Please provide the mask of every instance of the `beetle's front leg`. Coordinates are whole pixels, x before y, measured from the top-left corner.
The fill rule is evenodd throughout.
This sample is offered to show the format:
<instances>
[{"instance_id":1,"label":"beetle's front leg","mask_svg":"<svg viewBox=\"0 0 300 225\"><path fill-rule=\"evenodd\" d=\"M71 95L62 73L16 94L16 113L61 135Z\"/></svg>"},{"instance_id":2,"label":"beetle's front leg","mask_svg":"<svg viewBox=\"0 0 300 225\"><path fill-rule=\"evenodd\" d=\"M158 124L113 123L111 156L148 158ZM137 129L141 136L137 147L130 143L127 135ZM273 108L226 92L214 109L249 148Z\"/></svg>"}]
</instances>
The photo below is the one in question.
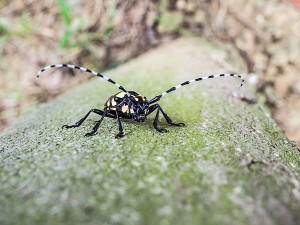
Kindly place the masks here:
<instances>
[{"instance_id":1,"label":"beetle's front leg","mask_svg":"<svg viewBox=\"0 0 300 225\"><path fill-rule=\"evenodd\" d=\"M173 122L169 116L164 112L160 106L159 107L159 108L162 113L168 124L170 124L174 126L185 126L185 124L183 123L177 123Z\"/></svg>"},{"instance_id":2,"label":"beetle's front leg","mask_svg":"<svg viewBox=\"0 0 300 225\"><path fill-rule=\"evenodd\" d=\"M158 125L159 112L163 112L162 113L168 124L170 124L176 126L185 126L185 124L183 123L177 123L173 122L169 116L164 112L160 106L161 105L155 104L151 106L150 105L148 115L153 112L153 111L157 109L157 112L154 120L153 123L154 128L159 132L166 132L168 131L164 128L159 128Z\"/></svg>"},{"instance_id":3,"label":"beetle's front leg","mask_svg":"<svg viewBox=\"0 0 300 225\"><path fill-rule=\"evenodd\" d=\"M163 133L168 132L168 130L164 128L159 128L158 125L158 121L160 109L159 105L157 108L157 112L154 120L153 123L154 128L159 132Z\"/></svg>"},{"instance_id":4,"label":"beetle's front leg","mask_svg":"<svg viewBox=\"0 0 300 225\"><path fill-rule=\"evenodd\" d=\"M154 127L157 131L163 133L168 131L164 128L159 128L158 125L158 121L160 108L158 104L156 104L151 106L150 105L148 115L153 112L153 111L157 109L156 115L154 121L153 120L153 125Z\"/></svg>"}]
</instances>

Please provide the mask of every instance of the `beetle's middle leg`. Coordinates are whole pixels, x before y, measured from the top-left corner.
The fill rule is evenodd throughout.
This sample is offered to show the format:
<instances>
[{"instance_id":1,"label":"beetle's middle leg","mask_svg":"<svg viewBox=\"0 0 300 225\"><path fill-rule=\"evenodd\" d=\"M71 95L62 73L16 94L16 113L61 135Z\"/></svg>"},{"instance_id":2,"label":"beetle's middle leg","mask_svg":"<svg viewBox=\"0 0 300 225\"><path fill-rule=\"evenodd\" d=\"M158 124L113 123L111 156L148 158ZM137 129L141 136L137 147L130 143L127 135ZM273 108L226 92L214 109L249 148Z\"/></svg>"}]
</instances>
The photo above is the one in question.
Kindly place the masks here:
<instances>
[{"instance_id":1,"label":"beetle's middle leg","mask_svg":"<svg viewBox=\"0 0 300 225\"><path fill-rule=\"evenodd\" d=\"M62 128L70 128L79 127L88 117L92 112L102 116L104 113L104 111L97 109L93 109L91 110L87 113L87 114L74 124L72 125L63 125ZM109 114L105 116L112 118L116 118L112 115Z\"/></svg>"},{"instance_id":2,"label":"beetle's middle leg","mask_svg":"<svg viewBox=\"0 0 300 225\"><path fill-rule=\"evenodd\" d=\"M104 111L104 113L102 110L102 115L101 119L97 121L92 130L92 131L85 134L86 138L87 136L91 136L95 135L105 116L107 115L108 111Z\"/></svg>"},{"instance_id":3,"label":"beetle's middle leg","mask_svg":"<svg viewBox=\"0 0 300 225\"><path fill-rule=\"evenodd\" d=\"M124 137L123 129L121 121L117 111L116 112L116 118L118 123L119 133L114 137L116 138L120 138Z\"/></svg>"}]
</instances>

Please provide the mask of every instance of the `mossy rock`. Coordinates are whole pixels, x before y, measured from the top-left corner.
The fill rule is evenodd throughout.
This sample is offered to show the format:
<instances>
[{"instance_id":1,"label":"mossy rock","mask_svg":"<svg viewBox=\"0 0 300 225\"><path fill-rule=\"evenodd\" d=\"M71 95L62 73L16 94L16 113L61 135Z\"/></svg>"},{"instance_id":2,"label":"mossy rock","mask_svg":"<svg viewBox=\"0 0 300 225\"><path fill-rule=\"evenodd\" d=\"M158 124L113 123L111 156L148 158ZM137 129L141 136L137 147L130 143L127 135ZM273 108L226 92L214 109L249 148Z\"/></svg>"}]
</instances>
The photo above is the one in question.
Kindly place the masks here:
<instances>
[{"instance_id":1,"label":"mossy rock","mask_svg":"<svg viewBox=\"0 0 300 225\"><path fill-rule=\"evenodd\" d=\"M176 224L180 225L185 224L300 224L300 186L299 182L300 162L300 155L296 147L286 137L271 118L266 108L260 103L250 104L238 98L230 97L230 92L238 87L240 81L235 78L223 78L208 80L184 87L166 96L159 102L162 107L174 121L186 123L186 127L171 127L160 117L160 125L167 128L170 132L161 134L155 131L152 124L155 115L149 116L146 122L139 124L132 121L123 121L125 137L119 140L114 137L118 130L116 121L112 119L105 119L99 130L98 134L92 137L84 137L85 133L91 130L98 115L91 116L81 127L74 129L61 129L62 124L72 124L92 108L102 109L106 99L118 91L113 85L96 78L91 81L76 88L48 103L40 105L23 115L16 123L1 134L0 183L0 224ZM217 56L234 68L239 67L226 59L224 51L218 46L199 40L184 38L162 46L107 73L112 78L129 90L140 92L150 99L171 87L188 79L225 71L213 58ZM251 98L255 96L248 85L240 89L240 93ZM51 74L46 74L39 79L46 79Z\"/></svg>"}]
</instances>

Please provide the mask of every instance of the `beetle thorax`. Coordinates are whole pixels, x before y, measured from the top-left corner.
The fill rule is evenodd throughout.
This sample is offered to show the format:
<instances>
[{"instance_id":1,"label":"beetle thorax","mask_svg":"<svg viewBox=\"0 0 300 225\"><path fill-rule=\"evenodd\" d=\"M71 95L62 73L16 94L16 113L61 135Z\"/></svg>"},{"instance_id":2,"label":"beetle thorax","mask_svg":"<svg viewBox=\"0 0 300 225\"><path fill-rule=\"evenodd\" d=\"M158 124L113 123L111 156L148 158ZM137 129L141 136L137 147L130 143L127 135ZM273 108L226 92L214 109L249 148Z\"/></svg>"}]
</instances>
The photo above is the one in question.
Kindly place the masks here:
<instances>
[{"instance_id":1,"label":"beetle thorax","mask_svg":"<svg viewBox=\"0 0 300 225\"><path fill-rule=\"evenodd\" d=\"M148 114L149 110L149 106L148 101L146 97L136 92L132 91L127 92L131 95L127 95L125 94L127 93L122 91L109 98L105 104L105 108L110 110L111 111L117 111L122 117L126 118L130 118L138 122L144 122Z\"/></svg>"}]
</instances>

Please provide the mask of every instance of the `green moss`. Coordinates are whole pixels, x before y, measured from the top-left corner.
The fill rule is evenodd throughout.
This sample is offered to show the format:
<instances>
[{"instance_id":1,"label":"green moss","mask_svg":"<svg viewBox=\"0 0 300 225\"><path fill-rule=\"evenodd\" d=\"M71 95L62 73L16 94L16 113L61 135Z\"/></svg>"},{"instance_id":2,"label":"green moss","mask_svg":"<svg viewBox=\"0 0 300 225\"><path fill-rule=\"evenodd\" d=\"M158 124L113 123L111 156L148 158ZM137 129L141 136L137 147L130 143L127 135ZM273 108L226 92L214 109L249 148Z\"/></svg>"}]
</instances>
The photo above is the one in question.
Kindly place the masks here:
<instances>
[{"instance_id":1,"label":"green moss","mask_svg":"<svg viewBox=\"0 0 300 225\"><path fill-rule=\"evenodd\" d=\"M61 130L61 125L74 122L92 108L101 108L107 98L116 92L114 86L95 79L46 104L41 105L24 115L0 136L1 149L0 168L0 224L214 224L264 224L294 224L299 218L300 203L294 200L299 192L299 153L278 128L260 103L256 105L249 105L226 95L236 86L236 82L229 78L227 82L210 81L178 90L162 99L160 104L174 121L185 122L187 127L171 127L161 118L160 125L168 128L168 133L160 134L153 129L152 123L154 115L149 116L147 122L140 124L129 121L123 121L126 136L122 139L114 139L117 129L116 121L109 119L104 120L97 135L86 139L83 135L91 129L97 116L93 115L78 129ZM109 76L131 90L136 90L151 98L173 85L201 74L205 75L220 70L206 56L215 49L190 39L182 39L154 51L110 72ZM240 91L250 94L246 87Z\"/></svg>"}]
</instances>

